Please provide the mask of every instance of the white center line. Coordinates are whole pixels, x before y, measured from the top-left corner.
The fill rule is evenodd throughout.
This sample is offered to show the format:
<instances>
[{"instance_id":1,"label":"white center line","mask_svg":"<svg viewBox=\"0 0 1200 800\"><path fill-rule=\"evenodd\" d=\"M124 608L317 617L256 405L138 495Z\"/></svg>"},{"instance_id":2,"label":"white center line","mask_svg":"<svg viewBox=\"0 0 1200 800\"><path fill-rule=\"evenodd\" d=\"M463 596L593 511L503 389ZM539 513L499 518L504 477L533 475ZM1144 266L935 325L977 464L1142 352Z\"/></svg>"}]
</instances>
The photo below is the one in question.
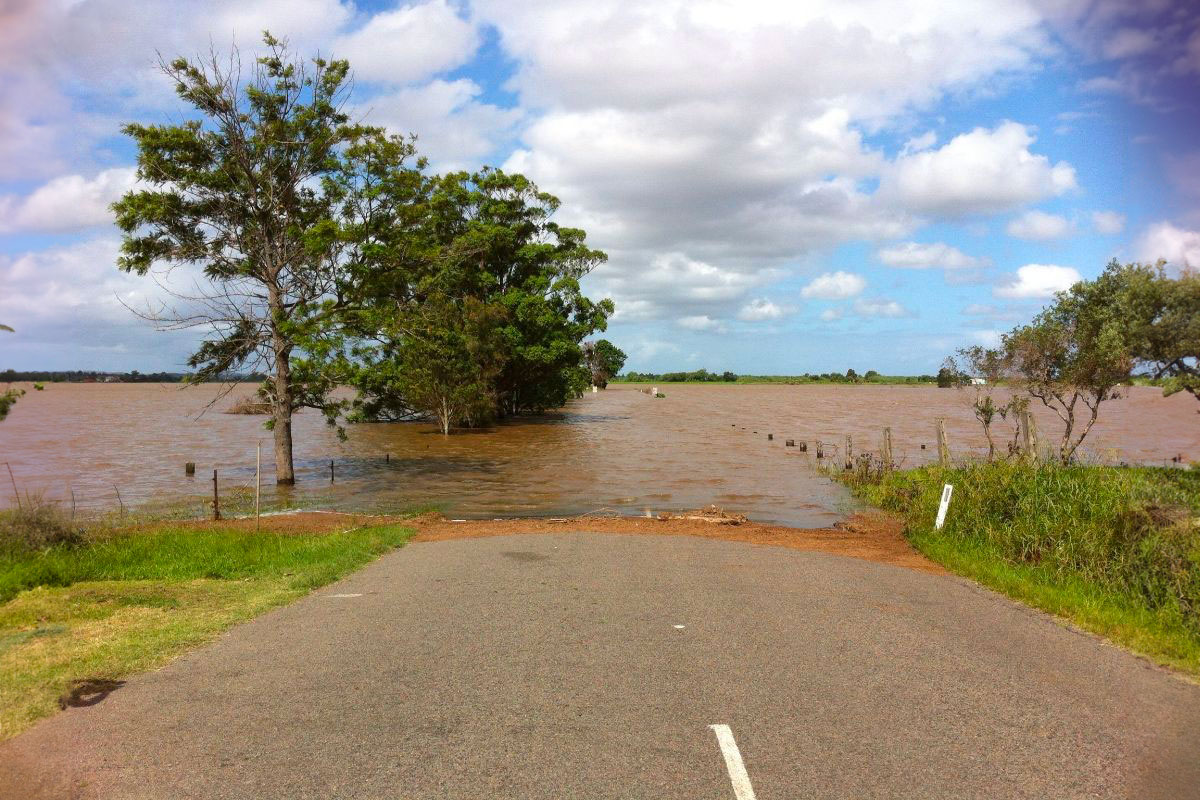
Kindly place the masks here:
<instances>
[{"instance_id":1,"label":"white center line","mask_svg":"<svg viewBox=\"0 0 1200 800\"><path fill-rule=\"evenodd\" d=\"M733 788L736 800L755 800L755 795L738 747L729 726L722 724L716 724L708 726L714 731L723 755Z\"/></svg>"}]
</instances>

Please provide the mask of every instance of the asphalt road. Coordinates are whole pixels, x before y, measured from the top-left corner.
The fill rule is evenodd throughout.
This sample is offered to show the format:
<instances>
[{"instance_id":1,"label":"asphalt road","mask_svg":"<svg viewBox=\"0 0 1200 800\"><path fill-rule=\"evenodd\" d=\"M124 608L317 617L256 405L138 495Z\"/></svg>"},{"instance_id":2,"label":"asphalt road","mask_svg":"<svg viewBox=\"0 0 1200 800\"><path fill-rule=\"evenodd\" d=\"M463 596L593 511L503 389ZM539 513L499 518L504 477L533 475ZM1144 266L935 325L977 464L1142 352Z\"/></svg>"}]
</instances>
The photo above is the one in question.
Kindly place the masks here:
<instances>
[{"instance_id":1,"label":"asphalt road","mask_svg":"<svg viewBox=\"0 0 1200 800\"><path fill-rule=\"evenodd\" d=\"M335 585L241 627L156 673L139 676L92 708L72 708L0 747L0 797L211 798L674 798L725 800L816 798L1200 797L1200 687L959 579L822 554L695 538L565 533L412 544ZM751 786L736 791L713 725L727 725Z\"/></svg>"}]
</instances>

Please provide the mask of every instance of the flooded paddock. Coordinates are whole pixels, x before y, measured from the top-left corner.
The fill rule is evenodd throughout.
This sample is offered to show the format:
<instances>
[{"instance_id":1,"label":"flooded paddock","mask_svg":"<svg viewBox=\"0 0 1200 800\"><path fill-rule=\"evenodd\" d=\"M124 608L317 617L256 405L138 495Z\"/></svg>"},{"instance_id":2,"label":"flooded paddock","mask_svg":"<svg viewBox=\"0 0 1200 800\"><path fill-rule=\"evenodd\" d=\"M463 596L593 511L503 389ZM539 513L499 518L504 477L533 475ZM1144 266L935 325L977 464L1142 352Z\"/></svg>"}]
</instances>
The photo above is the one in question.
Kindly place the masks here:
<instances>
[{"instance_id":1,"label":"flooded paddock","mask_svg":"<svg viewBox=\"0 0 1200 800\"><path fill-rule=\"evenodd\" d=\"M901 386L662 385L666 398L656 399L627 384L582 397L556 413L444 437L427 423L352 425L343 443L314 411L300 412L295 423L297 486L288 490L275 489L270 436L259 417L219 413L254 388L240 387L203 415L219 387L146 384L48 384L43 392L29 391L0 426L0 461L9 463L19 489L69 501L72 491L79 507L116 508L118 489L124 505L210 493L212 469L219 470L223 490L253 485L256 442L263 443L265 501L359 510L394 510L431 503L458 517L576 514L610 509L629 514L689 508L715 503L760 521L809 527L828 525L854 507L849 495L814 469L816 441L839 453L849 433L857 451L878 450L883 426L892 428L894 457L904 467L936 459L935 419L943 416L954 457L986 453L986 441L970 409L973 391ZM1164 399L1155 387L1135 387L1124 398L1103 405L1100 420L1083 447L1083 457L1107 462L1166 463L1173 457L1200 458L1200 404L1185 393ZM1035 409L1044 439L1054 437L1061 426L1049 411ZM999 447L1011 436L1011 424L996 424ZM809 443L808 453L784 446L787 439ZM14 504L10 484L0 495L0 504ZM196 462L196 476L184 477L186 461ZM335 461L336 482L329 481L329 460Z\"/></svg>"}]
</instances>

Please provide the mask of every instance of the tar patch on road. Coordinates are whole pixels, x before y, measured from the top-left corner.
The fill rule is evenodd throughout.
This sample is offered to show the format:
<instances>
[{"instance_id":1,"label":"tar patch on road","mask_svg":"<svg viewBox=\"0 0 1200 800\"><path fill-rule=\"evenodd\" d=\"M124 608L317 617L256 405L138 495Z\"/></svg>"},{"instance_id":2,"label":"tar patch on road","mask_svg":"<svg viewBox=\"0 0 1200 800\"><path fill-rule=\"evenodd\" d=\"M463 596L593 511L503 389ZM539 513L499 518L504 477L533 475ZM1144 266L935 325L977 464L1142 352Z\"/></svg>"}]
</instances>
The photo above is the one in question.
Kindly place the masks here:
<instances>
[{"instance_id":1,"label":"tar patch on road","mask_svg":"<svg viewBox=\"0 0 1200 800\"><path fill-rule=\"evenodd\" d=\"M117 689L125 685L125 681L101 678L89 678L73 681L71 688L59 698L60 709L65 709L69 707L86 707L96 705Z\"/></svg>"},{"instance_id":2,"label":"tar patch on road","mask_svg":"<svg viewBox=\"0 0 1200 800\"><path fill-rule=\"evenodd\" d=\"M502 551L501 555L512 560L520 562L529 563L538 561L547 560L549 556L531 551Z\"/></svg>"}]
</instances>

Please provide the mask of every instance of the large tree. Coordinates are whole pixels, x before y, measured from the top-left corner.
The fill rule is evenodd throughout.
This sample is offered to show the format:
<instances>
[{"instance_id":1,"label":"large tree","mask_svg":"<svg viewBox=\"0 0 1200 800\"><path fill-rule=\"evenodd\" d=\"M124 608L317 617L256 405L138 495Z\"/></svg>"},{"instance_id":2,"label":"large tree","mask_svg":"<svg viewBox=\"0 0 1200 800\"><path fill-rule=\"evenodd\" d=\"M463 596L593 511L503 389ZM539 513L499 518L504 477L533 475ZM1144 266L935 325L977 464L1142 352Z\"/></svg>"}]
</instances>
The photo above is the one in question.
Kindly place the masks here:
<instances>
[{"instance_id":1,"label":"large tree","mask_svg":"<svg viewBox=\"0 0 1200 800\"><path fill-rule=\"evenodd\" d=\"M360 199L353 191L360 185L344 173L370 172L363 159L387 150L395 163L411 154L411 147L374 129L351 124L343 108L349 92L347 61L316 59L307 62L293 56L284 43L265 34L265 53L244 77L236 54L225 65L214 55L202 63L180 58L161 66L181 97L196 113L195 118L178 124L124 126L137 145L139 187L113 205L123 237L119 268L144 275L157 267L200 266L203 276L195 293L176 297L179 304L148 312L164 329L199 328L206 338L189 360L194 382L218 379L237 369L262 370L271 375L263 391L270 404L278 484L294 483L292 413L301 406L318 407L332 417L339 406L328 395L338 378L321 369L342 341L329 335L355 278L364 274L348 267L361 252L347 243L358 230L340 224Z\"/></svg>"},{"instance_id":2,"label":"large tree","mask_svg":"<svg viewBox=\"0 0 1200 800\"><path fill-rule=\"evenodd\" d=\"M1136 357L1152 377L1163 381L1164 396L1185 391L1200 401L1200 273L1194 270L1185 270L1176 278L1167 275L1163 262L1153 266L1138 264L1122 265L1114 261L1109 264L1105 274L1106 279L1122 286L1122 312L1130 322Z\"/></svg>"},{"instance_id":3,"label":"large tree","mask_svg":"<svg viewBox=\"0 0 1200 800\"><path fill-rule=\"evenodd\" d=\"M522 176L487 168L475 173L455 173L431 179L422 189L406 188L423 213L405 216L411 230L406 240L412 263L378 280L364 284L363 312L357 312L364 336L356 353L359 366L353 383L361 390L360 408L364 416L391 419L429 411L417 396L430 396L429 387L418 387L403 367L413 352L429 346L460 354L470 343L476 373L487 380L470 383L487 400L491 414L483 415L479 404L459 421L482 423L489 417L555 408L587 387L590 375L583 361L582 341L604 327L613 307L611 301L593 302L582 293L579 280L605 258L603 253L586 247L584 231L557 225L551 218L560 203ZM420 308L433 300L465 310L488 322L486 338L469 326L449 341L437 338ZM421 369L422 381L444 383L446 377Z\"/></svg>"}]
</instances>

